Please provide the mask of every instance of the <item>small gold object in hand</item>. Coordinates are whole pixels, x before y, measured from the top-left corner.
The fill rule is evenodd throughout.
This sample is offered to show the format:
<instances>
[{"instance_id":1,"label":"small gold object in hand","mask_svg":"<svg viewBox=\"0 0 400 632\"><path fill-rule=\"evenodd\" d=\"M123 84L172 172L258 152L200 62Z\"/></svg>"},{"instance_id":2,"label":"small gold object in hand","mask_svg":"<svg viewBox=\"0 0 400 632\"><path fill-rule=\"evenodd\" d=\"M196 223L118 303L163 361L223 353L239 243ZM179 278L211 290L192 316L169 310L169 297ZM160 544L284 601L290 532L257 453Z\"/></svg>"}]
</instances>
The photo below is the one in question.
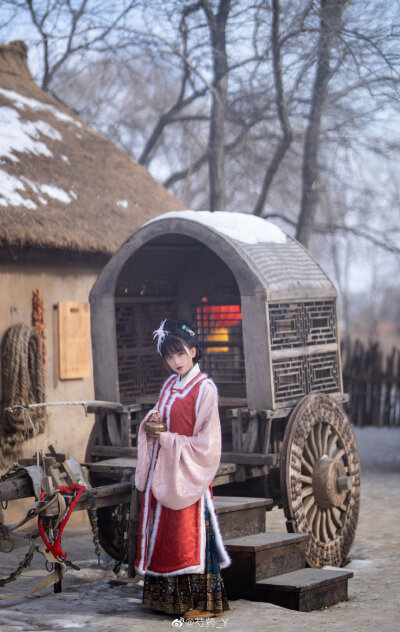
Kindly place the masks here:
<instances>
[{"instance_id":1,"label":"small gold object in hand","mask_svg":"<svg viewBox=\"0 0 400 632\"><path fill-rule=\"evenodd\" d=\"M167 430L167 428L166 424L160 421L157 422L153 421L147 421L145 424L145 428L146 432L150 434L154 434L158 432L163 432Z\"/></svg>"}]
</instances>

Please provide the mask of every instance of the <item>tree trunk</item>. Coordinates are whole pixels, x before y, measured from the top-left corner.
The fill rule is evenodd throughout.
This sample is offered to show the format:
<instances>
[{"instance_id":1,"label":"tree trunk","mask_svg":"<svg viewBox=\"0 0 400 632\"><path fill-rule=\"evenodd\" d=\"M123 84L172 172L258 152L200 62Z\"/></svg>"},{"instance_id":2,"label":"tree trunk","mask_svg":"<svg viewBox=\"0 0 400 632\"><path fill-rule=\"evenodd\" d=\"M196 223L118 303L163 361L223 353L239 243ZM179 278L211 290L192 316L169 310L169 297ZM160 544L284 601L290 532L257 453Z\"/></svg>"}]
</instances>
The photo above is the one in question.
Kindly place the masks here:
<instances>
[{"instance_id":1,"label":"tree trunk","mask_svg":"<svg viewBox=\"0 0 400 632\"><path fill-rule=\"evenodd\" d=\"M272 49L274 76L276 95L277 112L282 131L282 136L267 167L264 177L260 193L253 211L254 215L261 216L263 212L270 187L281 163L293 139L293 134L289 120L282 78L280 42L280 0L272 0L272 6L273 16L271 34Z\"/></svg>"},{"instance_id":2,"label":"tree trunk","mask_svg":"<svg viewBox=\"0 0 400 632\"><path fill-rule=\"evenodd\" d=\"M317 66L312 96L311 106L305 138L303 152L302 177L302 189L301 206L297 228L296 237L304 246L308 246L312 231L318 198L318 178L319 174L318 161L319 137L323 110L326 99L329 81L333 73L330 67L331 53L336 34L340 27L342 14L350 0L320 0L320 35L318 47Z\"/></svg>"},{"instance_id":3,"label":"tree trunk","mask_svg":"<svg viewBox=\"0 0 400 632\"><path fill-rule=\"evenodd\" d=\"M203 0L201 4L207 17L211 36L213 64L213 91L211 97L211 106L208 151L209 177L209 211L225 210L225 138L224 129L226 110L228 79L228 66L226 46L226 26L232 0L220 0L218 12L215 16L207 0Z\"/></svg>"}]
</instances>

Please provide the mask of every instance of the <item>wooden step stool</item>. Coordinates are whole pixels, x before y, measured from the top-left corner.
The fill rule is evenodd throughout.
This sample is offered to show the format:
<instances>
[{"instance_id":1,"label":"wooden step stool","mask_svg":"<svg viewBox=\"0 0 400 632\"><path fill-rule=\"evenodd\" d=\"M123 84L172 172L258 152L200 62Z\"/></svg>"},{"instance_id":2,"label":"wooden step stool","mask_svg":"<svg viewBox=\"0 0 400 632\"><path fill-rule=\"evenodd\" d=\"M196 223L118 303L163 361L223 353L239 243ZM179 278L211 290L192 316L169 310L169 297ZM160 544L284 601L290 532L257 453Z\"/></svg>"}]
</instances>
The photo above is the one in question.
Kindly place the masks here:
<instances>
[{"instance_id":1,"label":"wooden step stool","mask_svg":"<svg viewBox=\"0 0 400 632\"><path fill-rule=\"evenodd\" d=\"M265 509L273 502L267 499L224 497L213 497L225 546L232 560L231 566L221 571L229 600L243 598L255 601L264 601L300 611L310 611L333 605L348 598L348 580L353 576L352 572L339 569L324 569L306 568L305 553L306 544L310 536L306 534L297 534L265 532Z\"/></svg>"}]
</instances>

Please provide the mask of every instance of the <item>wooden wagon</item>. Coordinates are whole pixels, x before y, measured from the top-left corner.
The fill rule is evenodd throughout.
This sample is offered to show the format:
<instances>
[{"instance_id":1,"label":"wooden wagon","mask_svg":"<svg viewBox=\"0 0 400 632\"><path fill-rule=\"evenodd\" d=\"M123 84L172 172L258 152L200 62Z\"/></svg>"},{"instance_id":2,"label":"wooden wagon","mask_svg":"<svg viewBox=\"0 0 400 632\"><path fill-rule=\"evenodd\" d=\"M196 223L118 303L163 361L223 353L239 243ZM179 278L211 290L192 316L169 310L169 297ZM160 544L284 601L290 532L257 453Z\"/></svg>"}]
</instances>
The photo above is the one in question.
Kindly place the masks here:
<instances>
[{"instance_id":1,"label":"wooden wagon","mask_svg":"<svg viewBox=\"0 0 400 632\"><path fill-rule=\"evenodd\" d=\"M354 434L343 406L347 396L343 393L337 317L337 290L321 267L303 246L269 223L250 215L185 211L163 215L146 224L122 245L100 274L90 295L95 389L96 399L121 403L119 409L98 412L85 456L95 485L119 479L124 468L135 470L137 427L145 412L157 401L159 389L166 375L153 346L152 333L162 319L178 315L196 323L204 353L201 367L218 385L223 439L221 466L212 485L220 498L233 496L272 499L263 507L283 506L289 533L308 534L305 550L306 563L312 567L345 565L358 519L360 492L360 466ZM116 559L124 554L117 536L124 531L121 505L100 510L99 521L102 544Z\"/></svg>"}]
</instances>

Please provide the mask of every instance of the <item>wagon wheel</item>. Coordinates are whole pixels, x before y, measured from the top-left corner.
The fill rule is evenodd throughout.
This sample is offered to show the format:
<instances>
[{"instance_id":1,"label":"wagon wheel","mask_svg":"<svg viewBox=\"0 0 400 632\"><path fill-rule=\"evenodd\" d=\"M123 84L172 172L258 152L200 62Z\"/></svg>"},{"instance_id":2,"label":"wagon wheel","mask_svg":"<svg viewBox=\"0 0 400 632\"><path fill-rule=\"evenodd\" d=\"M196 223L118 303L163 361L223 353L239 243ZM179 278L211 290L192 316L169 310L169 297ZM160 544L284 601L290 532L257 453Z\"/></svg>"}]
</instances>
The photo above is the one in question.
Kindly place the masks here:
<instances>
[{"instance_id":1,"label":"wagon wheel","mask_svg":"<svg viewBox=\"0 0 400 632\"><path fill-rule=\"evenodd\" d=\"M281 486L285 516L288 522L288 530L312 535L306 547L306 562L313 567L320 567L326 564L340 566L345 564L352 544L358 519L360 498L360 465L357 447L351 423L341 406L331 397L324 394L310 394L303 398L292 411L285 433L281 457Z\"/></svg>"},{"instance_id":2,"label":"wagon wheel","mask_svg":"<svg viewBox=\"0 0 400 632\"><path fill-rule=\"evenodd\" d=\"M127 530L130 506L129 504L118 504L112 506L102 507L97 509L97 514L99 534L99 540L102 547L110 556L117 560L124 562L126 561L127 553L125 545L124 535ZM96 446L113 445L112 438L113 432L108 421L103 417L97 417L89 437L86 451L85 460L88 464L93 462L97 459L93 455L93 450ZM115 480L107 478L106 476L98 477L89 476L90 484L104 485L115 483Z\"/></svg>"}]
</instances>

